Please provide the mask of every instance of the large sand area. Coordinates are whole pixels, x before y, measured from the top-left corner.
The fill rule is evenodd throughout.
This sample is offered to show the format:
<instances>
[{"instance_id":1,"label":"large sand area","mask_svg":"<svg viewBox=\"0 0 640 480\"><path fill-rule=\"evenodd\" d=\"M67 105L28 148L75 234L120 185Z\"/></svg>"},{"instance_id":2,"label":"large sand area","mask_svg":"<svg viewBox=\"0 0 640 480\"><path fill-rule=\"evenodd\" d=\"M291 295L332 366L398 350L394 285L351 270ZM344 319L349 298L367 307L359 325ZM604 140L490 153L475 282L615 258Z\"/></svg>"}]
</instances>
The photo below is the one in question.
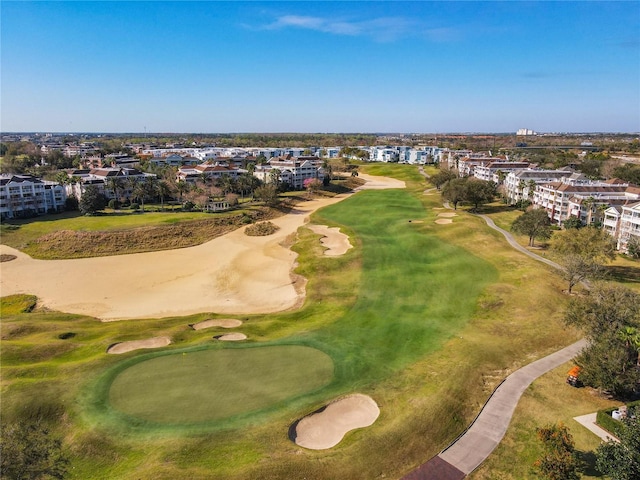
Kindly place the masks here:
<instances>
[{"instance_id":1,"label":"large sand area","mask_svg":"<svg viewBox=\"0 0 640 480\"><path fill-rule=\"evenodd\" d=\"M107 321L114 320L188 315L201 312L214 312L226 314L270 313L297 307L304 299L304 284L292 275L297 255L285 246L287 237L307 222L310 214L322 207L339 202L351 194L334 197L310 200L300 204L291 213L271 221L280 228L275 234L264 237L252 237L245 235L242 228L198 246L174 250L106 257L65 260L36 260L8 246L0 245L0 254L17 255L15 260L1 264L0 291L1 296L23 293L37 295L42 306L64 312L89 315ZM406 188L404 182L395 179L361 174L366 183L360 189Z\"/></svg>"}]
</instances>

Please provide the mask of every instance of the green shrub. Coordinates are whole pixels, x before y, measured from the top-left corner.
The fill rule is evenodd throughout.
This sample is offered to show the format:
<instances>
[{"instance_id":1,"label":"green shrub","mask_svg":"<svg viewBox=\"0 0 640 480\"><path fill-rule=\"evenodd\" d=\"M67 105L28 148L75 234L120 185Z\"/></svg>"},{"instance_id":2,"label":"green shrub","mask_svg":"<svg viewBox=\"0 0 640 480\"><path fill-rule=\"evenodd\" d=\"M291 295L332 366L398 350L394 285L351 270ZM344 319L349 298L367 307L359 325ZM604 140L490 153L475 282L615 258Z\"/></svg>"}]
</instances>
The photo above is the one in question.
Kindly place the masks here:
<instances>
[{"instance_id":1,"label":"green shrub","mask_svg":"<svg viewBox=\"0 0 640 480\"><path fill-rule=\"evenodd\" d=\"M616 436L619 436L623 426L622 422L613 418L612 413L613 411L618 409L619 407L610 408L598 411L596 421L597 425ZM626 404L629 414L635 410L636 416L640 410L640 400L632 402Z\"/></svg>"}]
</instances>

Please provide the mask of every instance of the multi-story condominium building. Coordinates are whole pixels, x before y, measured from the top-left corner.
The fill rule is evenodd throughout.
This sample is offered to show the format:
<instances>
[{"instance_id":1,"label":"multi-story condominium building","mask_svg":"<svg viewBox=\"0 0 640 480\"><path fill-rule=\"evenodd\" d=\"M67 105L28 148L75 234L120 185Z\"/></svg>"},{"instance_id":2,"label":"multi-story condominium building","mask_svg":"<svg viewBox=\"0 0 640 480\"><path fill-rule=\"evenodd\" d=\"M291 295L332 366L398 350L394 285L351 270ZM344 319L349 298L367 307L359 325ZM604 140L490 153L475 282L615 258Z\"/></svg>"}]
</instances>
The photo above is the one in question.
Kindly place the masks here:
<instances>
[{"instance_id":1,"label":"multi-story condominium building","mask_svg":"<svg viewBox=\"0 0 640 480\"><path fill-rule=\"evenodd\" d=\"M473 170L473 176L476 178L487 181L492 181L499 185L502 184L508 173L525 170L531 166L528 162L512 162L501 160L477 164Z\"/></svg>"},{"instance_id":2,"label":"multi-story condominium building","mask_svg":"<svg viewBox=\"0 0 640 480\"><path fill-rule=\"evenodd\" d=\"M247 171L231 166L226 162L217 162L213 163L204 163L194 166L186 166L179 168L177 175L177 179L193 183L205 179L219 179L226 175L232 178L236 178L243 173L247 173Z\"/></svg>"},{"instance_id":3,"label":"multi-story condominium building","mask_svg":"<svg viewBox=\"0 0 640 480\"><path fill-rule=\"evenodd\" d=\"M534 206L545 209L552 223L559 226L571 216L571 208L570 203L576 204L576 200L582 200L581 204L588 198L591 205L605 204L609 201L630 199L627 191L630 185L623 183L615 183L616 179L605 182L573 182L570 176L559 181L536 186L533 197ZM579 215L586 217L588 213Z\"/></svg>"},{"instance_id":4,"label":"multi-story condominium building","mask_svg":"<svg viewBox=\"0 0 640 480\"><path fill-rule=\"evenodd\" d=\"M86 188L90 185L96 186L100 192L104 194L108 199L130 199L136 182L144 181L149 178L156 178L155 174L145 173L133 168L120 167L98 168L97 169L73 170L67 172L70 180L66 187L67 196L75 196L79 201ZM111 178L117 181L115 190Z\"/></svg>"},{"instance_id":5,"label":"multi-story condominium building","mask_svg":"<svg viewBox=\"0 0 640 480\"><path fill-rule=\"evenodd\" d=\"M25 217L59 211L63 210L65 206L66 196L64 187L55 182L45 181L30 175L23 175L1 174L0 179L0 217L3 219Z\"/></svg>"},{"instance_id":6,"label":"multi-story condominium building","mask_svg":"<svg viewBox=\"0 0 640 480\"><path fill-rule=\"evenodd\" d=\"M457 161L457 165L455 167L458 171L459 175L462 177L474 176L475 168L478 166L486 165L497 162L507 162L507 158L483 156L481 155L474 156L469 156L461 158Z\"/></svg>"},{"instance_id":7,"label":"multi-story condominium building","mask_svg":"<svg viewBox=\"0 0 640 480\"><path fill-rule=\"evenodd\" d=\"M370 161L375 162L386 162L384 163L398 162L400 156L398 148L392 147L386 146L388 147L372 147L370 150Z\"/></svg>"},{"instance_id":8,"label":"multi-story condominium building","mask_svg":"<svg viewBox=\"0 0 640 480\"><path fill-rule=\"evenodd\" d=\"M253 175L261 180L265 183L271 183L274 179L274 173L277 174L277 180L281 183L289 184L293 189L302 189L304 186L304 181L308 179L317 179L321 181L324 179L324 171L320 165L320 159L316 157L296 157L289 155L285 157L279 157L272 159L265 165L256 165Z\"/></svg>"},{"instance_id":9,"label":"multi-story condominium building","mask_svg":"<svg viewBox=\"0 0 640 480\"><path fill-rule=\"evenodd\" d=\"M606 209L603 214L603 229L613 237L617 239L619 235L619 231L620 219L622 212L622 205L617 205L615 206L611 206Z\"/></svg>"},{"instance_id":10,"label":"multi-story condominium building","mask_svg":"<svg viewBox=\"0 0 640 480\"><path fill-rule=\"evenodd\" d=\"M504 193L509 202L513 204L523 200L532 200L536 185L559 181L563 178L571 176L574 172L571 168L566 167L562 169L554 170L535 169L531 168L523 170L516 170L508 173L503 183L503 187ZM586 181L587 177L581 177Z\"/></svg>"},{"instance_id":11,"label":"multi-story condominium building","mask_svg":"<svg viewBox=\"0 0 640 480\"><path fill-rule=\"evenodd\" d=\"M621 213L619 223L619 231L617 245L617 249L627 252L629 243L632 238L639 242L640 242L640 201L634 203L628 204L621 207Z\"/></svg>"},{"instance_id":12,"label":"multi-story condominium building","mask_svg":"<svg viewBox=\"0 0 640 480\"><path fill-rule=\"evenodd\" d=\"M452 150L446 149L442 151L442 156L446 155L446 159L448 166L449 170L458 169L460 159L471 157L470 156L474 153L470 150Z\"/></svg>"}]
</instances>

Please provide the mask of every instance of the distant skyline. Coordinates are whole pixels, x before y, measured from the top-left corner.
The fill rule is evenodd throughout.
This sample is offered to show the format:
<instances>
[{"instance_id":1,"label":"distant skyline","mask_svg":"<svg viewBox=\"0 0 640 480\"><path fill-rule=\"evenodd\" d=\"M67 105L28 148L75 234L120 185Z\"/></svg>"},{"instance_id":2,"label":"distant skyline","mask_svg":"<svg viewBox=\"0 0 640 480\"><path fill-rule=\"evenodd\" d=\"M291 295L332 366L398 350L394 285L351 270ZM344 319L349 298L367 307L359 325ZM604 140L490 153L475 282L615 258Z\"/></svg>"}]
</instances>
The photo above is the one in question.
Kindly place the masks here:
<instances>
[{"instance_id":1,"label":"distant skyline","mask_svg":"<svg viewBox=\"0 0 640 480\"><path fill-rule=\"evenodd\" d=\"M640 132L640 2L385 2L75 2L1 1L1 42L0 131L222 133L247 132L362 132L437 133L452 132L514 132L522 127L541 132Z\"/></svg>"}]
</instances>

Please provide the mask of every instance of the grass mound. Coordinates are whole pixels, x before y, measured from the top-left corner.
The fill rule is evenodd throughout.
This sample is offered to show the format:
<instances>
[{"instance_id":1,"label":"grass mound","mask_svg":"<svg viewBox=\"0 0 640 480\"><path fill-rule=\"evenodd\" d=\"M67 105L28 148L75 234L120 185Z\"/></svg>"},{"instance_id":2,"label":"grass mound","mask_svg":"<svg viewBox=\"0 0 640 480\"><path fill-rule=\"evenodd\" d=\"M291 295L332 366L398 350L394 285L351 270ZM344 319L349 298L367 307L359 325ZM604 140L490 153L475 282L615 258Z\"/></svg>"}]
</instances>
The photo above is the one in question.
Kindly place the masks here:
<instances>
[{"instance_id":1,"label":"grass mound","mask_svg":"<svg viewBox=\"0 0 640 480\"><path fill-rule=\"evenodd\" d=\"M121 413L154 423L173 424L208 422L270 407L280 402L323 387L331 381L333 374L333 363L329 355L310 347L288 345L254 348L232 349L212 349L164 355L137 363L120 373L114 380L109 391L109 399L111 406Z\"/></svg>"},{"instance_id":2,"label":"grass mound","mask_svg":"<svg viewBox=\"0 0 640 480\"><path fill-rule=\"evenodd\" d=\"M31 311L35 308L37 301L37 297L32 295L26 295L18 294L0 298L0 311L2 316L15 315L22 313L27 313Z\"/></svg>"},{"instance_id":3,"label":"grass mound","mask_svg":"<svg viewBox=\"0 0 640 480\"><path fill-rule=\"evenodd\" d=\"M29 242L23 250L34 258L47 259L79 258L127 254L181 248L198 245L234 230L250 221L264 220L281 215L278 210L266 208L262 208L240 214L228 215L211 218L120 230L102 231L81 231L64 229L47 233Z\"/></svg>"},{"instance_id":4,"label":"grass mound","mask_svg":"<svg viewBox=\"0 0 640 480\"><path fill-rule=\"evenodd\" d=\"M245 234L249 236L267 236L272 234L279 230L279 227L272 223L273 222L260 222L253 225L248 226L245 230Z\"/></svg>"}]
</instances>

